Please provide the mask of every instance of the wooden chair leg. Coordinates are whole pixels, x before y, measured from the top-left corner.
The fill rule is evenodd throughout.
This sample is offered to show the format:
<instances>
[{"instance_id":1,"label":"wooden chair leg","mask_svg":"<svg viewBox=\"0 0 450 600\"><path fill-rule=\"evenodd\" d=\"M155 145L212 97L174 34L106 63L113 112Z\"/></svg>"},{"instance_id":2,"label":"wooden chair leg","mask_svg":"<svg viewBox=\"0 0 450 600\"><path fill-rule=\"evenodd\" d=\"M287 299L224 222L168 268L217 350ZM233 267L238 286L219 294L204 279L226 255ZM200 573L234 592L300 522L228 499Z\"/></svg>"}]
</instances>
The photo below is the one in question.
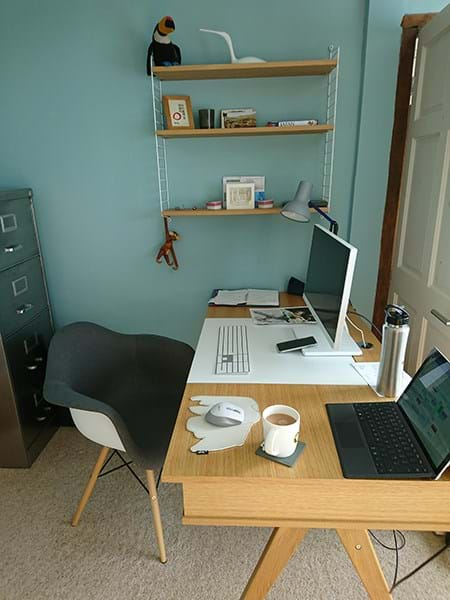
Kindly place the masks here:
<instances>
[{"instance_id":1,"label":"wooden chair leg","mask_svg":"<svg viewBox=\"0 0 450 600\"><path fill-rule=\"evenodd\" d=\"M78 524L79 520L84 509L92 493L99 475L107 456L110 449L107 447L102 447L99 455L91 474L81 499L72 519L71 524L74 528Z\"/></svg>"},{"instance_id":2,"label":"wooden chair leg","mask_svg":"<svg viewBox=\"0 0 450 600\"><path fill-rule=\"evenodd\" d=\"M146 470L146 474L148 485L153 521L157 539L159 549L160 559L161 563L166 563L167 559L165 546L160 512L155 479L153 470Z\"/></svg>"}]
</instances>

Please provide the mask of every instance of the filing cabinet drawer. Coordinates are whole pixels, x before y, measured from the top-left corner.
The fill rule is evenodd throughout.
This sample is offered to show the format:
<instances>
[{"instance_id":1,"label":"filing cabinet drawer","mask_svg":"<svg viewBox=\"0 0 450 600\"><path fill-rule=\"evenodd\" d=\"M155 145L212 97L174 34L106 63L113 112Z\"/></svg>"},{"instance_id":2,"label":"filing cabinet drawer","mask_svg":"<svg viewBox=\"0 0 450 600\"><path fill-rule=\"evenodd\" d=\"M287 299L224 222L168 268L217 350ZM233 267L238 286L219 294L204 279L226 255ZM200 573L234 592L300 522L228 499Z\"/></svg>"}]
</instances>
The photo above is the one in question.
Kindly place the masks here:
<instances>
[{"instance_id":1,"label":"filing cabinet drawer","mask_svg":"<svg viewBox=\"0 0 450 600\"><path fill-rule=\"evenodd\" d=\"M47 309L18 332L3 343L14 389L17 408L19 415L25 446L29 447L53 414L54 408L43 399L42 391L45 375L47 352L52 334L52 329L48 310Z\"/></svg>"},{"instance_id":2,"label":"filing cabinet drawer","mask_svg":"<svg viewBox=\"0 0 450 600\"><path fill-rule=\"evenodd\" d=\"M0 270L3 270L38 253L38 246L35 233L31 205L29 198L25 195L24 197L0 201Z\"/></svg>"},{"instance_id":3,"label":"filing cabinet drawer","mask_svg":"<svg viewBox=\"0 0 450 600\"><path fill-rule=\"evenodd\" d=\"M47 302L42 272L39 257L36 257L0 273L0 330L4 338L23 326L46 307Z\"/></svg>"}]
</instances>

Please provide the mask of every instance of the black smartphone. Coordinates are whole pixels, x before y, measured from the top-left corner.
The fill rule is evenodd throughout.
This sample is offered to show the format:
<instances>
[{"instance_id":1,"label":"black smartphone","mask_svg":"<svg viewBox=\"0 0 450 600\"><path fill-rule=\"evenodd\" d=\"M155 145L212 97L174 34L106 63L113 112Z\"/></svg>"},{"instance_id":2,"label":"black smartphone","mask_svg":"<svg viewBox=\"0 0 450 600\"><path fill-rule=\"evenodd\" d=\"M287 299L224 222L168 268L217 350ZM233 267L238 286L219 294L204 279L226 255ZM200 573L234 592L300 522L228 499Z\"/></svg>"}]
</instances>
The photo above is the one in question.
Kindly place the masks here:
<instances>
[{"instance_id":1,"label":"black smartphone","mask_svg":"<svg viewBox=\"0 0 450 600\"><path fill-rule=\"evenodd\" d=\"M293 351L300 350L304 348L316 345L317 343L316 339L312 336L308 336L310 337L301 338L285 342L281 342L277 344L277 348L279 352L288 352Z\"/></svg>"}]
</instances>

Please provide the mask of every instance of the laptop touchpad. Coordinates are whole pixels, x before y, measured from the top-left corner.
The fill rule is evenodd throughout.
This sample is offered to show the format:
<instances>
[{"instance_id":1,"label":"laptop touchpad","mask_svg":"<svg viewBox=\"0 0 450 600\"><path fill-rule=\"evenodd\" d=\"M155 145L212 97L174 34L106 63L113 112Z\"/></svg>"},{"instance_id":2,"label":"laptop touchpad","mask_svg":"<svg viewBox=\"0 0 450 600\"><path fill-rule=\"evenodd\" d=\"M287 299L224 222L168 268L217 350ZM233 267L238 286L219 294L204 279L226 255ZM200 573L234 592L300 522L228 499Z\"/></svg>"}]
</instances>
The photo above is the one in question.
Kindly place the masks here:
<instances>
[{"instance_id":1,"label":"laptop touchpad","mask_svg":"<svg viewBox=\"0 0 450 600\"><path fill-rule=\"evenodd\" d=\"M354 422L345 422L337 422L335 426L337 435L339 439L340 444L342 448L359 448L366 447L366 445L359 428L358 424Z\"/></svg>"}]
</instances>

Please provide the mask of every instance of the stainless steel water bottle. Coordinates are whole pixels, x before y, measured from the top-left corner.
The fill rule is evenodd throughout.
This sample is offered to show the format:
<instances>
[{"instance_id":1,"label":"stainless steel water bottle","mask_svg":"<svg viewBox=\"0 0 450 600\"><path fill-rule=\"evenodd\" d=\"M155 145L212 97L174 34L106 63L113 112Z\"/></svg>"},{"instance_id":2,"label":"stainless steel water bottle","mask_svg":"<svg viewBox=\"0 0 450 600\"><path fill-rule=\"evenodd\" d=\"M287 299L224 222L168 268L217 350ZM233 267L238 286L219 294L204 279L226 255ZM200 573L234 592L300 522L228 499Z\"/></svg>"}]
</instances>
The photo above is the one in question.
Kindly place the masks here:
<instances>
[{"instance_id":1,"label":"stainless steel water bottle","mask_svg":"<svg viewBox=\"0 0 450 600\"><path fill-rule=\"evenodd\" d=\"M397 397L400 393L402 384L405 354L409 332L409 315L403 307L392 304L388 304L385 310L385 321L383 325L381 358L379 367L376 391L382 396L393 397Z\"/></svg>"}]
</instances>

